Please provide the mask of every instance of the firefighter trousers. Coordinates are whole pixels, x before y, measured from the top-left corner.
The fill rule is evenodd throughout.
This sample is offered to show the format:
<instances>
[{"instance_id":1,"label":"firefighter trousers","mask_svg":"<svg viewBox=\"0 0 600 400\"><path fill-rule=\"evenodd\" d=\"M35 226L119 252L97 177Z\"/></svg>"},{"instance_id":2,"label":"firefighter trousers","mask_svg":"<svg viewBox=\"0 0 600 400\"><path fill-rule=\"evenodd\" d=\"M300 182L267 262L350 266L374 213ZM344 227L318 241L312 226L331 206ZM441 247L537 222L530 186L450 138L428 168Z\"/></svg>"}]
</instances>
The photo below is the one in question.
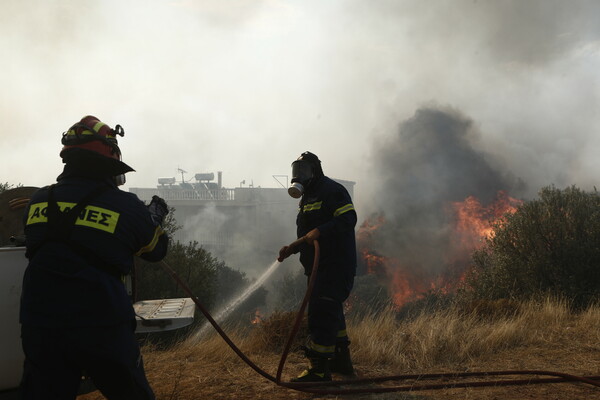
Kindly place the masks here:
<instances>
[{"instance_id":1,"label":"firefighter trousers","mask_svg":"<svg viewBox=\"0 0 600 400\"><path fill-rule=\"evenodd\" d=\"M330 358L334 355L336 346L347 345L348 341L343 305L344 301L348 298L354 282L354 272L332 267L324 268L317 273L316 281L308 305L308 326L310 337L307 347L313 355Z\"/></svg>"},{"instance_id":2,"label":"firefighter trousers","mask_svg":"<svg viewBox=\"0 0 600 400\"><path fill-rule=\"evenodd\" d=\"M155 400L154 395L145 376L142 359L131 322L111 327L61 328L32 327L23 325L21 332L23 349L25 354L25 362L19 397L22 400L68 400L77 398L82 376L88 376L96 387L108 400Z\"/></svg>"}]
</instances>

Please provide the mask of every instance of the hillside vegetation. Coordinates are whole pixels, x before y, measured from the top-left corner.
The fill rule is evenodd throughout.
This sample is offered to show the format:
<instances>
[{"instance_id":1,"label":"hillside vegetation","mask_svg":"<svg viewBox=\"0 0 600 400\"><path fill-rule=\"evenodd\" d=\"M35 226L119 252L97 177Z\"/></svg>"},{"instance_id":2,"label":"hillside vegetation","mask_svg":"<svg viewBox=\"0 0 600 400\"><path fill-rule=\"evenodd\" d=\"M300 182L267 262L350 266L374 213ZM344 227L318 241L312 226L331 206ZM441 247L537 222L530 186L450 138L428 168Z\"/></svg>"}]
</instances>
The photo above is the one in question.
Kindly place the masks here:
<instances>
[{"instance_id":1,"label":"hillside vegetation","mask_svg":"<svg viewBox=\"0 0 600 400\"><path fill-rule=\"evenodd\" d=\"M391 309L349 322L354 361L359 377L371 377L423 373L510 370L545 370L580 375L600 375L600 307L594 306L575 313L566 301L553 299L520 303L489 302L477 304L470 310L455 308L422 314L410 319L399 320L395 311ZM600 388L578 383L560 383L509 387L431 390L408 393L315 396L279 387L260 376L238 358L219 336L213 335L193 346L183 341L167 351L150 347L143 347L147 374L159 400L238 399L417 399L600 399ZM293 313L277 314L252 328L237 328L230 331L230 336L248 357L271 375L276 375L284 337L281 327L291 327ZM282 377L287 381L304 367L304 361L299 353L291 353ZM99 392L78 397L82 400L103 399Z\"/></svg>"}]
</instances>

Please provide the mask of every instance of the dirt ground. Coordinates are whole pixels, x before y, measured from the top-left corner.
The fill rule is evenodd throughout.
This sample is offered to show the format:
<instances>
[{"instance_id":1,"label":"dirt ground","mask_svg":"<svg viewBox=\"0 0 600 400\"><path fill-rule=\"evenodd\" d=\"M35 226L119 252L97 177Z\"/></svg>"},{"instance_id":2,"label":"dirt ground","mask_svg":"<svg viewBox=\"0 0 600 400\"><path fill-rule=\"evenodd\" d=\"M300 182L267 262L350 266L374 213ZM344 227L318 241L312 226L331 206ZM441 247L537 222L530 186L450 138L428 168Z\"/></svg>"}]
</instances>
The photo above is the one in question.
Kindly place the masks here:
<instances>
[{"instance_id":1,"label":"dirt ground","mask_svg":"<svg viewBox=\"0 0 600 400\"><path fill-rule=\"evenodd\" d=\"M310 399L315 400L335 399L354 400L389 400L393 399L410 400L585 400L600 399L600 388L588 384L567 382L510 386L455 388L403 392L326 395L304 393L278 386L258 374L240 360L230 357L208 360L191 356L177 361L168 361L168 354L146 354L146 367L148 378L159 400L233 399L242 400ZM570 340L567 331L562 340L534 348L514 349L496 354L492 359L474 360L465 365L443 371L394 371L383 368L379 370L367 369L355 362L359 378L423 373L533 370L558 372L581 376L600 376L600 344L582 345L576 340ZM299 354L290 354L282 376L285 382L304 368L304 361ZM279 359L278 355L265 355L252 360L271 375L275 375ZM526 375L522 376L493 376L481 379L464 378L455 382L488 381L545 378L545 376ZM383 388L395 385L406 387L411 382L391 382L384 384L371 384L339 386L333 388ZM83 396L79 396L77 400L99 400L103 398L97 391ZM451 382L441 379L418 382L435 384ZM335 375L334 379L343 378Z\"/></svg>"}]
</instances>

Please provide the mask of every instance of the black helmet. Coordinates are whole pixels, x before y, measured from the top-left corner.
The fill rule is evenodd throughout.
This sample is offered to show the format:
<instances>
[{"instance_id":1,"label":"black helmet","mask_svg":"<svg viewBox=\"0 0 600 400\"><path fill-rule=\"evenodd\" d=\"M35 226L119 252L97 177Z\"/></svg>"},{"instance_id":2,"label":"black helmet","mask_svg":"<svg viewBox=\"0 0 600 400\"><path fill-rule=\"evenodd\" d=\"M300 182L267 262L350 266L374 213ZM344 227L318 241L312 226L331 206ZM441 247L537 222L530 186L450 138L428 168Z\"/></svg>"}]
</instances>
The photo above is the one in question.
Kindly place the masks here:
<instances>
[{"instance_id":1,"label":"black helmet","mask_svg":"<svg viewBox=\"0 0 600 400\"><path fill-rule=\"evenodd\" d=\"M322 170L321 163L317 156L310 152L306 151L300 155L300 157L292 163L292 174L291 185L288 189L288 193L294 198L298 198L302 196L306 188L308 188L317 180L324 175Z\"/></svg>"},{"instance_id":2,"label":"black helmet","mask_svg":"<svg viewBox=\"0 0 600 400\"><path fill-rule=\"evenodd\" d=\"M321 161L319 159L316 154L306 151L300 155L296 161L305 161L311 165L313 169L314 178L318 178L324 175L321 165Z\"/></svg>"}]
</instances>

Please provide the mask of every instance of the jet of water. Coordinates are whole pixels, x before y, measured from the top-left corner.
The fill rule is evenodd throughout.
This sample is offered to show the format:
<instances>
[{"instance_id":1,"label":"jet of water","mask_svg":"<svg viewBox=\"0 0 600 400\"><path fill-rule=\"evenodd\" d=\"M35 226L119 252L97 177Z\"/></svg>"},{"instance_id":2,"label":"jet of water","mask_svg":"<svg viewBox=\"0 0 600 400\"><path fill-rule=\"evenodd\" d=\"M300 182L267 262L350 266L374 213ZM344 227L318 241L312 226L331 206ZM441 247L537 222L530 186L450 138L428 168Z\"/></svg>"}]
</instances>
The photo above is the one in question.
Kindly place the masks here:
<instances>
[{"instance_id":1,"label":"jet of water","mask_svg":"<svg viewBox=\"0 0 600 400\"><path fill-rule=\"evenodd\" d=\"M276 260L268 269L236 298L231 301L217 312L212 318L218 323L222 322L224 320L268 279L279 266L280 262ZM197 341L205 335L211 326L210 322L207 321L191 339Z\"/></svg>"}]
</instances>

